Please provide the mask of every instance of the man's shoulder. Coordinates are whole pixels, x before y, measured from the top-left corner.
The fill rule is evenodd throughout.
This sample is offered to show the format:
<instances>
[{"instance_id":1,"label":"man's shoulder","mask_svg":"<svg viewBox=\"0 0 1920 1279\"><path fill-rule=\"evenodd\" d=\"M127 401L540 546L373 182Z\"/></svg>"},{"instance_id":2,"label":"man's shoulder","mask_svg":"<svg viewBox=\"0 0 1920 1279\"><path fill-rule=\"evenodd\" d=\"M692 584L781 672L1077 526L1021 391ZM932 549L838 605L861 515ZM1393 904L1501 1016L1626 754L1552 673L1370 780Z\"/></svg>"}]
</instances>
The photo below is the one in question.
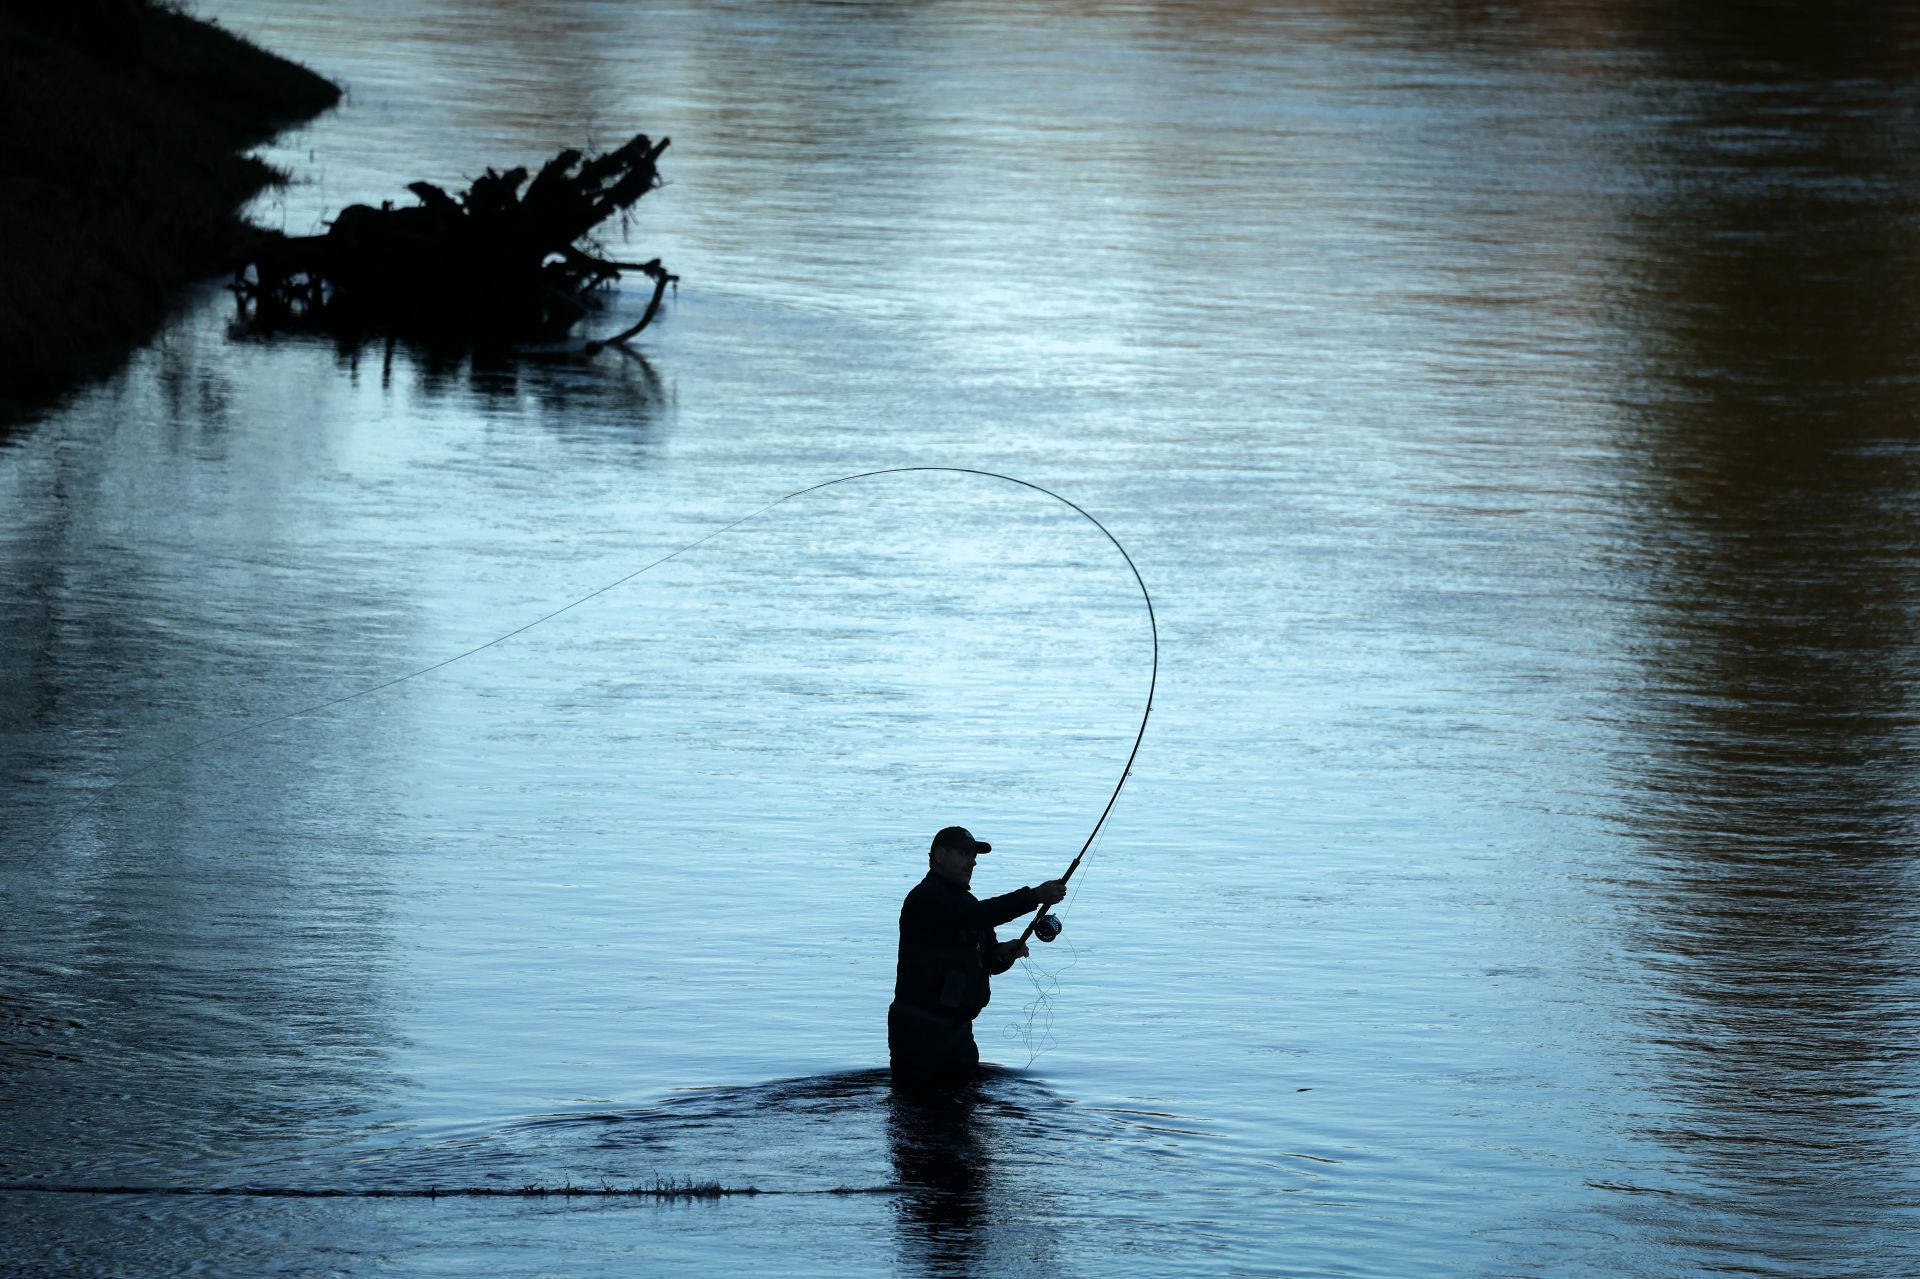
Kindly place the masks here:
<instances>
[{"instance_id":1,"label":"man's shoulder","mask_svg":"<svg viewBox=\"0 0 1920 1279\"><path fill-rule=\"evenodd\" d=\"M907 894L907 901L912 901L942 896L947 886L935 875L930 872L914 885Z\"/></svg>"},{"instance_id":2,"label":"man's shoulder","mask_svg":"<svg viewBox=\"0 0 1920 1279\"><path fill-rule=\"evenodd\" d=\"M957 901L971 901L975 900L970 892L946 881L931 872L908 891L902 908L911 908L924 905L948 904Z\"/></svg>"}]
</instances>

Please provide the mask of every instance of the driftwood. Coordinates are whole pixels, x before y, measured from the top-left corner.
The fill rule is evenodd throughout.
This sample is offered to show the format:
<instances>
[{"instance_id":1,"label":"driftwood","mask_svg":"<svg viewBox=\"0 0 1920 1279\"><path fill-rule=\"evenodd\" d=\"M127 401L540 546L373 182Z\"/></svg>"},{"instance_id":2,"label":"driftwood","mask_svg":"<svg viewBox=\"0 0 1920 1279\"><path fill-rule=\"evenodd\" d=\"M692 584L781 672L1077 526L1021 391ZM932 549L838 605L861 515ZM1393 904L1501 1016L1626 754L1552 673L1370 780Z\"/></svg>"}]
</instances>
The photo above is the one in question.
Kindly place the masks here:
<instances>
[{"instance_id":1,"label":"driftwood","mask_svg":"<svg viewBox=\"0 0 1920 1279\"><path fill-rule=\"evenodd\" d=\"M264 238L239 262L232 287L244 317L264 327L372 328L476 339L543 342L563 337L592 308L592 294L629 271L651 278L654 290L641 321L607 342L626 341L652 323L668 286L678 280L656 259L641 263L613 261L582 245L594 229L659 185L658 160L670 142L641 135L615 150L592 158L568 149L544 164L529 183L526 168L487 172L457 198L425 181L408 185L419 204L409 207L354 205L342 210L322 236Z\"/></svg>"}]
</instances>

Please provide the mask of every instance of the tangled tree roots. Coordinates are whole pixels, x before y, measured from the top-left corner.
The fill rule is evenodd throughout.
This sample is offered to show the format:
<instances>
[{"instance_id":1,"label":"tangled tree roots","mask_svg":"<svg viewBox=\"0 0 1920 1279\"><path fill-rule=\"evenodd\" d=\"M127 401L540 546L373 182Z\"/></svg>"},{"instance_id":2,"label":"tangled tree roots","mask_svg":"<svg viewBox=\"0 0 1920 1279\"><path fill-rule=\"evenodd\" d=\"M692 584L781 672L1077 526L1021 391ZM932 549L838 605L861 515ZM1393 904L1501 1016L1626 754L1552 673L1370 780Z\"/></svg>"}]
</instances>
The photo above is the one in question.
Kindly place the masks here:
<instances>
[{"instance_id":1,"label":"tangled tree roots","mask_svg":"<svg viewBox=\"0 0 1920 1279\"><path fill-rule=\"evenodd\" d=\"M641 321L609 341L626 341L655 318L668 285L678 280L657 259L637 264L600 257L586 239L605 219L625 211L659 184L658 159L670 143L640 134L616 150L591 158L569 148L542 166L530 183L524 167L499 174L490 169L457 198L426 181L409 184L420 204L405 208L353 205L341 211L323 236L263 238L237 267L233 287L244 317L264 327L371 328L468 339L537 341L563 338L591 308L593 293L632 270L653 280L653 293Z\"/></svg>"}]
</instances>

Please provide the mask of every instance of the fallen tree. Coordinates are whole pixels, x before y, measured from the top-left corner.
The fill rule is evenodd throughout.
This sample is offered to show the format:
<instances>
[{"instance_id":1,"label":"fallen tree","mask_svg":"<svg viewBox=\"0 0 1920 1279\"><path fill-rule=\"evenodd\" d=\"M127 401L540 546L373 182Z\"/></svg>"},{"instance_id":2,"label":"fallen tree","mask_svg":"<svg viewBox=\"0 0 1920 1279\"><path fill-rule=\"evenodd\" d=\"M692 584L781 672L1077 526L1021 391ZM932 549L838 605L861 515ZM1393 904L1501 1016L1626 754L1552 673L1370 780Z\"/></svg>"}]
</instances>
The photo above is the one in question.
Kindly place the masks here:
<instances>
[{"instance_id":1,"label":"fallen tree","mask_svg":"<svg viewBox=\"0 0 1920 1279\"><path fill-rule=\"evenodd\" d=\"M529 182L525 167L497 173L490 168L457 197L430 183L414 182L408 188L420 203L410 207L352 205L340 212L322 236L266 236L239 262L232 287L244 318L259 326L369 329L480 340L549 341L563 337L593 308L593 294L630 271L651 279L653 293L640 321L608 341L626 341L653 322L668 286L678 280L656 260L635 263L604 258L588 237L611 216L624 213L659 183L658 161L670 140L652 141L642 133L615 150L590 158L571 148L545 163Z\"/></svg>"}]
</instances>

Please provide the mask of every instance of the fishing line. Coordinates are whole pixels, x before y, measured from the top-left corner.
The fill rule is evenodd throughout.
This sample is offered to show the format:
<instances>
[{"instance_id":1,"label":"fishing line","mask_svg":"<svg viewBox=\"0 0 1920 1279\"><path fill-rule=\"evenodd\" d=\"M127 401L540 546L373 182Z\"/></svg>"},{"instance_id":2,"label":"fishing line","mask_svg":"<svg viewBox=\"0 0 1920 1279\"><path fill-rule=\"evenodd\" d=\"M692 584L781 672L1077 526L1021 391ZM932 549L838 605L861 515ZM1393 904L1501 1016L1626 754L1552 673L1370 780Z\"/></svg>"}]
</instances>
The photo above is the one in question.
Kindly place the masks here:
<instances>
[{"instance_id":1,"label":"fishing line","mask_svg":"<svg viewBox=\"0 0 1920 1279\"><path fill-rule=\"evenodd\" d=\"M795 490L531 621L448 658L348 694L289 710L260 721L216 733L154 758L88 794L78 809L52 828L51 836L55 838L119 787L162 766L212 746L296 718L317 714L438 671L503 643L603 595L793 499L853 481L883 476L916 473L947 473L995 479L1033 490L1069 507L1094 525L1121 554L1139 587L1146 606L1152 639L1152 665L1145 707L1136 736L1119 779L1083 845L1060 880L1069 882L1103 827L1134 765L1150 716L1156 689L1159 658L1157 623L1150 594L1130 554L1106 526L1077 503L1041 485L1007 475L979 469L942 466L902 466L850 474ZM1047 914L1043 906L1020 936L1023 942Z\"/></svg>"},{"instance_id":2,"label":"fishing line","mask_svg":"<svg viewBox=\"0 0 1920 1279\"><path fill-rule=\"evenodd\" d=\"M156 757L87 796L95 807L113 790L157 768L193 754L209 746L290 720L318 713L385 690L439 670L498 645L571 610L735 528L788 499L782 498L663 556L621 578L577 598L521 626L446 659L352 693L293 709L260 721L217 733ZM52 835L56 837L89 809L84 806L53 828Z\"/></svg>"},{"instance_id":3,"label":"fishing line","mask_svg":"<svg viewBox=\"0 0 1920 1279\"><path fill-rule=\"evenodd\" d=\"M1069 955L1067 962L1058 969L1049 968L1030 954L1025 960L1025 971L1035 992L1023 1010L1026 1015L1024 1026L1009 1025L1008 1031L1020 1039L1028 1054L1024 1069L1030 1069L1039 1056L1058 1044L1053 1032L1053 997L1061 988L1065 974L1078 964L1081 953L1071 939L1059 931L1055 939L1065 942ZM1069 914L1086 882L1086 876L1081 876L1059 908L1062 915ZM1104 840L1104 830L1092 845L1096 853ZM1036 1023L1039 1028L1039 1041L1036 1047Z\"/></svg>"}]
</instances>

